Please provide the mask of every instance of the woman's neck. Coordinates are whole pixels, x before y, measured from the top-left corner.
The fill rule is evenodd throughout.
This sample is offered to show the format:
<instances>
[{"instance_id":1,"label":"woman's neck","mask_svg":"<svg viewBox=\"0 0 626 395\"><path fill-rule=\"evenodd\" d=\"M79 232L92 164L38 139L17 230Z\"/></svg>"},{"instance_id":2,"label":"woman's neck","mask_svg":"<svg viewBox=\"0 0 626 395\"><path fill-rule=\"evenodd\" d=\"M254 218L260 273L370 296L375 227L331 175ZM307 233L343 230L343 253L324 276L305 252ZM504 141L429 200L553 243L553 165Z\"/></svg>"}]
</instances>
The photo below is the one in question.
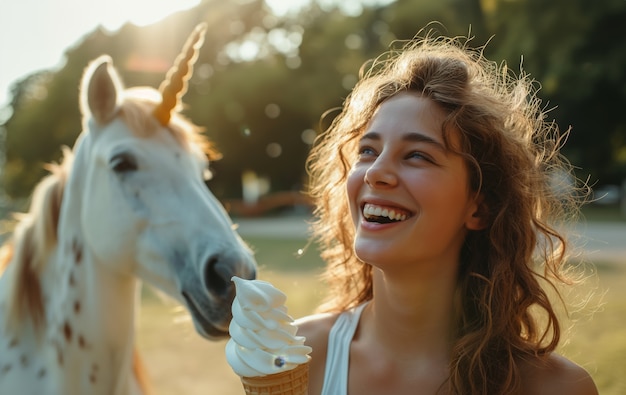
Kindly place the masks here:
<instances>
[{"instance_id":1,"label":"woman's neck","mask_svg":"<svg viewBox=\"0 0 626 395\"><path fill-rule=\"evenodd\" d=\"M455 303L456 273L442 273L436 276L427 276L387 275L378 269L374 269L374 298L364 312L360 327L364 336L373 336L376 342L397 356L403 354L415 356L420 354L430 358L434 354L449 355L455 325Z\"/></svg>"}]
</instances>

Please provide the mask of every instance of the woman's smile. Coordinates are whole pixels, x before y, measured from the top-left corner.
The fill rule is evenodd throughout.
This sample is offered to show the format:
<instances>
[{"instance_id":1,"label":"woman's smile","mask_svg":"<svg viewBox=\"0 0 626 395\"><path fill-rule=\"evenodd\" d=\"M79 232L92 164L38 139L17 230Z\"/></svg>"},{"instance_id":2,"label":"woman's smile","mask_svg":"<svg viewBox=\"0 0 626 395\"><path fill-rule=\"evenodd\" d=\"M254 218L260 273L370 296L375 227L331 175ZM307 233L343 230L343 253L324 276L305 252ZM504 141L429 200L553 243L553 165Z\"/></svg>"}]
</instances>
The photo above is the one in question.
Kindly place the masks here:
<instances>
[{"instance_id":1,"label":"woman's smile","mask_svg":"<svg viewBox=\"0 0 626 395\"><path fill-rule=\"evenodd\" d=\"M363 216L366 222L379 223L383 224L403 221L412 216L410 212L400 208L395 207L383 206L370 203L366 203L363 208Z\"/></svg>"}]
</instances>

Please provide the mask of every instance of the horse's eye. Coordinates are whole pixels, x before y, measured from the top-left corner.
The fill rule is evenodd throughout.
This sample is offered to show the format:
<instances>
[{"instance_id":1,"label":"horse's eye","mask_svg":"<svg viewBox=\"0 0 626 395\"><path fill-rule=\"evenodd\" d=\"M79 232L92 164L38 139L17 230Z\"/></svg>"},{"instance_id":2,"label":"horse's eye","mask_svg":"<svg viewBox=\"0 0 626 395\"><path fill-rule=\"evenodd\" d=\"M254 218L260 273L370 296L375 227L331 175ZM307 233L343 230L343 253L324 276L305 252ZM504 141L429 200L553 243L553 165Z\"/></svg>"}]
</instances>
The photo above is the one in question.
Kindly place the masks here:
<instances>
[{"instance_id":1,"label":"horse's eye","mask_svg":"<svg viewBox=\"0 0 626 395\"><path fill-rule=\"evenodd\" d=\"M137 170L137 164L136 160L133 156L128 153L119 153L114 156L110 161L111 168L117 173L122 173L129 172Z\"/></svg>"}]
</instances>

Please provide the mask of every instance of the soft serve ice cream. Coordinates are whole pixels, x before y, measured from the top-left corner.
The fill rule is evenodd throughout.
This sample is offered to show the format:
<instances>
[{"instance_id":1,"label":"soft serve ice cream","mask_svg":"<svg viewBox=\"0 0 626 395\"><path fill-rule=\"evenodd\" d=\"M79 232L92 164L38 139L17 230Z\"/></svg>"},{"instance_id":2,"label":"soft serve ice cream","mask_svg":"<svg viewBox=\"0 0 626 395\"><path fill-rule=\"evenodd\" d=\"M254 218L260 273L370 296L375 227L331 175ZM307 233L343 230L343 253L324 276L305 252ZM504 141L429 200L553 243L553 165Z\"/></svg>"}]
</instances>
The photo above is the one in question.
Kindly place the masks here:
<instances>
[{"instance_id":1,"label":"soft serve ice cream","mask_svg":"<svg viewBox=\"0 0 626 395\"><path fill-rule=\"evenodd\" d=\"M304 345L305 338L301 336L296 336L297 328L292 317L288 315L285 303L286 295L269 283L261 280L247 280L237 277L232 277L236 290L236 296L233 302L232 309L233 318L229 329L231 337L226 346L226 358L235 373L242 377L260 377L288 371L308 362L311 348Z\"/></svg>"}]
</instances>

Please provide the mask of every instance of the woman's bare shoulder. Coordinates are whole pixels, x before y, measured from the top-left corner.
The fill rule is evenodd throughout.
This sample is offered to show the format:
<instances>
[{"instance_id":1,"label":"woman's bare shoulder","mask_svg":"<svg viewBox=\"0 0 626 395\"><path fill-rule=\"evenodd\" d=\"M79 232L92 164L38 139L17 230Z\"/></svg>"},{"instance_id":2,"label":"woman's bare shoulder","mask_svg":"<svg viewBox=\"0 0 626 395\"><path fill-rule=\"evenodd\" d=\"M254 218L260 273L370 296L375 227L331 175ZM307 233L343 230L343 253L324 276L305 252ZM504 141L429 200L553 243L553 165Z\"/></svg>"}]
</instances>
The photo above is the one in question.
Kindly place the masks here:
<instances>
[{"instance_id":1,"label":"woman's bare shoulder","mask_svg":"<svg viewBox=\"0 0 626 395\"><path fill-rule=\"evenodd\" d=\"M298 335L306 338L305 343L312 348L309 372L309 394L313 395L321 393L324 379L326 359L328 344L328 337L331 329L339 314L328 314L318 314L305 317L299 319L295 322L298 327Z\"/></svg>"},{"instance_id":2,"label":"woman's bare shoulder","mask_svg":"<svg viewBox=\"0 0 626 395\"><path fill-rule=\"evenodd\" d=\"M598 390L590 374L582 367L570 360L557 354L553 353L546 357L539 360L526 360L522 363L521 368L523 394L532 394L541 395L545 394L556 395L560 394L575 395L598 395Z\"/></svg>"},{"instance_id":3,"label":"woman's bare shoulder","mask_svg":"<svg viewBox=\"0 0 626 395\"><path fill-rule=\"evenodd\" d=\"M296 320L295 323L298 328L298 335L304 336L306 339L306 343L315 350L319 350L321 346L325 346L327 342L329 332L337 318L338 314L334 313L323 313L303 317Z\"/></svg>"}]
</instances>

